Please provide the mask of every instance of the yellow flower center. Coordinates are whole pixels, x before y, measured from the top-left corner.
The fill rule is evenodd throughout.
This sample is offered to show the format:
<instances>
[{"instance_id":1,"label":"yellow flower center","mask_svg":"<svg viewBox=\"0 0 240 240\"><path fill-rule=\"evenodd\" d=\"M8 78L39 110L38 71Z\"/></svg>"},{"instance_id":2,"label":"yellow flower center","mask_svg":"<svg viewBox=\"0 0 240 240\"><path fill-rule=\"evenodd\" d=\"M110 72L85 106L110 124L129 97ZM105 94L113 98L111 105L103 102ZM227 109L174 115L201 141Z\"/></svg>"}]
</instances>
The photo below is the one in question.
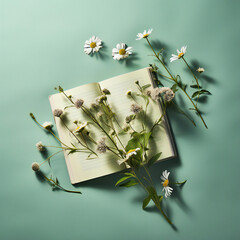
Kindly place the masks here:
<instances>
[{"instance_id":1,"label":"yellow flower center","mask_svg":"<svg viewBox=\"0 0 240 240\"><path fill-rule=\"evenodd\" d=\"M150 34L145 34L144 33L143 38L147 38L149 35Z\"/></svg>"},{"instance_id":2,"label":"yellow flower center","mask_svg":"<svg viewBox=\"0 0 240 240\"><path fill-rule=\"evenodd\" d=\"M178 58L179 58L183 57L184 53L182 53L182 52L178 54Z\"/></svg>"},{"instance_id":3,"label":"yellow flower center","mask_svg":"<svg viewBox=\"0 0 240 240\"><path fill-rule=\"evenodd\" d=\"M163 187L167 187L169 183L169 180L167 179L163 182L162 186L163 184Z\"/></svg>"},{"instance_id":4,"label":"yellow flower center","mask_svg":"<svg viewBox=\"0 0 240 240\"><path fill-rule=\"evenodd\" d=\"M124 55L126 52L126 50L124 49L120 49L119 52L120 55Z\"/></svg>"},{"instance_id":5,"label":"yellow flower center","mask_svg":"<svg viewBox=\"0 0 240 240\"><path fill-rule=\"evenodd\" d=\"M135 152L136 149L132 149L128 151L127 154L134 152Z\"/></svg>"},{"instance_id":6,"label":"yellow flower center","mask_svg":"<svg viewBox=\"0 0 240 240\"><path fill-rule=\"evenodd\" d=\"M96 46L96 42L92 42L90 45L91 48L95 48Z\"/></svg>"},{"instance_id":7,"label":"yellow flower center","mask_svg":"<svg viewBox=\"0 0 240 240\"><path fill-rule=\"evenodd\" d=\"M75 130L75 132L79 131L80 127L79 125Z\"/></svg>"}]
</instances>

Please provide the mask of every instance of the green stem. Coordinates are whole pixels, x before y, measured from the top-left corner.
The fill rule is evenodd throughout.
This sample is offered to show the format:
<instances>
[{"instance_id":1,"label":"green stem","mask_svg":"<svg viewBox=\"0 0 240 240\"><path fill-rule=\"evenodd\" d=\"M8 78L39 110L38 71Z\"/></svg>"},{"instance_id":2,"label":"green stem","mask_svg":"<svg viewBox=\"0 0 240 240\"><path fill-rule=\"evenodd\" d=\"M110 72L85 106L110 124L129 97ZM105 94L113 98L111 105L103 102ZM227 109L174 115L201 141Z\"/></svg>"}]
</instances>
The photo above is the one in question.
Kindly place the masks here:
<instances>
[{"instance_id":1,"label":"green stem","mask_svg":"<svg viewBox=\"0 0 240 240\"><path fill-rule=\"evenodd\" d=\"M64 145L64 146L69 148L69 146L68 146L64 143L53 133L51 129L47 129L45 128L40 124L32 113L30 113L31 118L43 129L46 130L52 134L60 143Z\"/></svg>"},{"instance_id":2,"label":"green stem","mask_svg":"<svg viewBox=\"0 0 240 240\"><path fill-rule=\"evenodd\" d=\"M196 82L199 90L199 84L198 80L193 72L191 68L183 56L182 58L183 60L191 72L196 81Z\"/></svg>"},{"instance_id":3,"label":"green stem","mask_svg":"<svg viewBox=\"0 0 240 240\"><path fill-rule=\"evenodd\" d=\"M65 150L61 150L57 152L56 152L50 156L45 160L41 163L38 165L41 165L52 158L53 156L59 153L64 151Z\"/></svg>"},{"instance_id":4,"label":"green stem","mask_svg":"<svg viewBox=\"0 0 240 240\"><path fill-rule=\"evenodd\" d=\"M86 145L84 145L74 133L70 130L61 117L60 118L62 122L69 132L73 135L80 145L84 146L83 147L87 149L95 155L97 156L97 154L91 149Z\"/></svg>"},{"instance_id":5,"label":"green stem","mask_svg":"<svg viewBox=\"0 0 240 240\"><path fill-rule=\"evenodd\" d=\"M73 193L83 194L79 191L74 191L66 189L62 187L56 182L53 180L48 178L44 175L43 175L45 179L49 182L53 183L53 184L62 190L66 192Z\"/></svg>"},{"instance_id":6,"label":"green stem","mask_svg":"<svg viewBox=\"0 0 240 240\"><path fill-rule=\"evenodd\" d=\"M148 39L147 37L146 39L149 45L154 53L155 56L159 61L168 73L171 77L173 80L174 78L172 74L171 74L163 62L156 53L151 44L149 40Z\"/></svg>"},{"instance_id":7,"label":"green stem","mask_svg":"<svg viewBox=\"0 0 240 240\"><path fill-rule=\"evenodd\" d=\"M192 100L185 90L185 89L180 86L179 85L177 81L169 71L162 60L159 57L156 53L151 44L149 40L148 39L147 37L146 39L149 45L154 53L155 56L159 61L168 73L171 78L171 80L172 80L176 83L177 83L179 87L186 95L193 105L198 114L206 128L208 128L205 122L202 117L200 112L199 111L197 107ZM198 85L198 80L197 83Z\"/></svg>"},{"instance_id":8,"label":"green stem","mask_svg":"<svg viewBox=\"0 0 240 240\"><path fill-rule=\"evenodd\" d=\"M181 113L188 119L192 122L195 127L196 127L196 125L194 121L179 107L174 101L171 102L175 105L173 106L176 106L177 110Z\"/></svg>"}]
</instances>

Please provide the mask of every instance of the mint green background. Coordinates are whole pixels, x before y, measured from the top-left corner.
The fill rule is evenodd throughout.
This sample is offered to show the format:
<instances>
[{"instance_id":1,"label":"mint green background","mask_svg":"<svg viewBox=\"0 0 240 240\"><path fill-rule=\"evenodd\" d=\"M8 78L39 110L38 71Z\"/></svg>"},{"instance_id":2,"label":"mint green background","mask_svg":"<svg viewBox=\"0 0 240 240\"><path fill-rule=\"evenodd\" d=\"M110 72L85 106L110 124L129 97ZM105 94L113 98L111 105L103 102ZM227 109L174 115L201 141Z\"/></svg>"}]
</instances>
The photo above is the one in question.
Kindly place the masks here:
<instances>
[{"instance_id":1,"label":"mint green background","mask_svg":"<svg viewBox=\"0 0 240 240\"><path fill-rule=\"evenodd\" d=\"M0 0L0 99L1 119L0 130L1 136L0 187L0 239L56 239L60 240L71 239L178 239L240 239L239 218L240 211L239 164L239 70L240 5L239 1L203 0L199 1L175 0L123 1L31 0ZM118 174L83 183L75 187L70 184L63 156L56 157L52 162L53 171L63 186L67 188L81 190L83 195L76 195L58 191L52 192L49 186L36 177L30 166L33 161L43 161L42 156L35 150L35 143L40 140L47 144L56 144L55 140L40 130L28 116L29 111L34 111L40 122L53 121L47 95L54 93L53 88L60 84L66 89L90 82L98 81L147 66L153 62L152 53L144 41L135 41L136 34L149 27L154 28L151 40L158 40L165 46L167 58L184 44L188 46L186 57L188 61L197 60L206 70L200 82L212 92L206 103L201 105L209 130L205 129L199 120L194 116L198 126L194 128L187 120L172 111L169 116L180 158L156 165L152 172L160 191L160 173L166 169L171 170L171 176L179 180L189 179L187 183L180 191L174 188L175 194L168 201L164 201L164 208L178 229L174 231L152 206L146 211L141 211L141 201L144 197L144 193L140 188L124 189L115 189L114 182L118 179ZM126 62L114 62L111 57L111 50L118 42L124 42L133 47L135 54ZM84 54L83 43L93 35L97 35L104 40L101 58L96 56L91 57ZM186 82L191 83L192 77L186 70L182 61L169 64L174 73L180 73ZM49 168L45 164L44 173L49 174Z\"/></svg>"}]
</instances>

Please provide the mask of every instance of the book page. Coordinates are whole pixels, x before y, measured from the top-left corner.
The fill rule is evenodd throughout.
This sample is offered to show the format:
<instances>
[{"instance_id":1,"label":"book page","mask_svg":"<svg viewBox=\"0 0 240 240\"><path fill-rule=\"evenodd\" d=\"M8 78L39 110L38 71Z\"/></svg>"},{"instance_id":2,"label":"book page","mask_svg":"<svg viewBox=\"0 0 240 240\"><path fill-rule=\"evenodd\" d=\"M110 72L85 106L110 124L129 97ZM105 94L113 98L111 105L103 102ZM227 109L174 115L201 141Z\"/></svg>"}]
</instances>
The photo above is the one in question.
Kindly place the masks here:
<instances>
[{"instance_id":1,"label":"book page","mask_svg":"<svg viewBox=\"0 0 240 240\"><path fill-rule=\"evenodd\" d=\"M140 70L108 79L101 82L88 84L65 91L66 94L72 96L74 102L78 99L83 99L85 107L89 108L98 96L102 95L101 89L107 88L112 93L108 96L107 94L108 102L116 114L119 125L123 127L126 116L132 114L130 111L130 107L133 102L133 100L126 96L126 92L130 90L137 93L137 85L134 83L138 80L141 85L152 84L152 79L148 67ZM71 182L73 184L113 173L117 172L125 168L123 164L120 166L116 163L117 157L112 153L108 151L106 154L98 154L98 156L93 159L87 159L90 153L80 152L76 152L72 154L68 154L69 151L65 151L64 154ZM165 123L161 126L156 127L153 134L154 140L150 141L151 148L149 151L149 156L158 152L162 152L161 159L166 159L175 156L173 145L171 141L171 135L168 131L169 129ZM82 110L74 107L69 107L64 111L63 118L71 131L75 130L76 126L73 122L77 120L82 122L91 121ZM59 118L55 118L55 120L60 140L68 146L72 146L73 143L76 147L81 147L72 134L68 131ZM161 109L159 103L151 101L148 107L147 114L147 125L151 126L161 115ZM63 110L66 106L73 105L64 95L59 93L50 96L50 102L53 111L58 108ZM97 142L104 134L98 127L93 124L88 124L86 128L90 132L90 136ZM137 131L141 131L142 125L136 118L131 126ZM129 139L129 134L124 135L118 136L125 147ZM144 100L138 97L136 100L143 106ZM92 148L95 152L96 146L93 144ZM118 132L121 129L115 125Z\"/></svg>"},{"instance_id":2,"label":"book page","mask_svg":"<svg viewBox=\"0 0 240 240\"><path fill-rule=\"evenodd\" d=\"M130 90L133 92L140 93L137 88L136 81L138 81L141 86L148 84L153 85L151 75L149 68L145 68L140 70L119 76L103 81L99 83L102 89L107 88L111 93L111 95L108 95L108 100L113 109L117 114L120 125L124 125L125 117L131 114L130 107L135 101L130 97L126 96L126 92ZM151 147L149 151L149 155L155 154L162 151L161 159L164 159L172 157L176 155L171 139L171 135L168 128L166 122L162 122L164 123L160 126L155 127L153 134L154 140L150 140L149 144ZM162 115L162 111L160 105L160 103L150 100L147 110L147 117L146 122L149 128L150 129L155 121ZM141 121L135 119L132 125L133 129L137 131L141 131L142 129ZM135 100L145 109L144 99L141 97L135 97ZM120 137L125 146L129 139L129 135L124 135Z\"/></svg>"},{"instance_id":3,"label":"book page","mask_svg":"<svg viewBox=\"0 0 240 240\"><path fill-rule=\"evenodd\" d=\"M80 152L76 152L68 155L68 151L65 151L64 153L67 166L70 178L72 184L88 180L94 178L109 174L123 169L124 168L116 163L116 157L111 153L105 154L101 154L96 158L87 160L89 153ZM64 91L69 96L70 94L75 102L78 99L84 99L84 106L89 107L101 93L98 83L92 83ZM72 132L77 127L73 122L76 120L84 122L91 119L86 117L86 115L81 109L77 109L74 107L70 107L72 108L68 108L64 111L63 118L67 125ZM72 147L71 143L78 147L82 147L80 145L70 132L68 131L59 118L55 118L55 120L60 140L68 146ZM53 111L58 108L63 110L67 106L72 105L70 101L62 94L58 93L50 96L50 100L51 106ZM96 142L103 134L99 129L92 124L87 125L87 129L90 133L90 135ZM96 146L92 146L95 151Z\"/></svg>"}]
</instances>

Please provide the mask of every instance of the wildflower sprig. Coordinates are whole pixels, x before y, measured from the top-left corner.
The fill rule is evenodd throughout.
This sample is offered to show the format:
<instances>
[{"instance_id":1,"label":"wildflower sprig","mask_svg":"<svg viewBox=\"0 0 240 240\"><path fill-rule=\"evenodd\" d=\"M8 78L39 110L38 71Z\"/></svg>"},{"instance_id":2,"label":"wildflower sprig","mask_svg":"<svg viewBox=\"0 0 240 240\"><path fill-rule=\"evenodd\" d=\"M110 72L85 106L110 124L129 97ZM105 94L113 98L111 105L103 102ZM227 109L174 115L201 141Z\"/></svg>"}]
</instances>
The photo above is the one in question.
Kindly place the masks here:
<instances>
[{"instance_id":1,"label":"wildflower sprig","mask_svg":"<svg viewBox=\"0 0 240 240\"><path fill-rule=\"evenodd\" d=\"M178 55L172 54L172 57L170 58L170 62L172 62L179 59L182 59L186 65L193 76L195 81L196 81L196 85L192 85L189 87L193 88L197 88L197 91L196 91L190 96L187 90L187 85L183 83L179 75L173 75L169 70L165 63L162 53L163 49L162 49L158 52L156 52L151 43L149 39L150 34L152 33L152 28L151 31L148 31L148 34L137 35L139 40L143 38L146 39L147 42L154 54L154 55L160 63L162 67L163 67L167 74L168 75L164 75L160 73L159 73L157 68L153 69L153 71L157 72L161 77L165 78L174 82L173 86L171 87L175 93L178 89L181 89L193 106L193 108L189 108L189 110L194 110L200 118L206 128L208 128L206 123L202 116L201 112L198 107L198 102L200 95L207 94L211 94L208 90L204 89L201 89L201 86L199 85L199 81L191 68L187 62L184 56L186 52L187 46L183 46L180 51L178 49L177 51ZM185 113L178 107L179 108L181 113L183 113L186 117L190 119L192 123L196 126L195 122ZM199 72L203 72L201 67L199 71ZM145 29L144 33L147 33ZM161 84L163 83L157 82ZM196 99L196 103L194 102Z\"/></svg>"},{"instance_id":2,"label":"wildflower sprig","mask_svg":"<svg viewBox=\"0 0 240 240\"><path fill-rule=\"evenodd\" d=\"M156 132L164 120L167 108L173 100L175 96L175 92L170 88L165 87L159 88L152 88L150 84L142 85L139 81L135 81L137 92L129 90L125 97L131 99L129 107L131 114L125 117L125 124L120 123L117 115L113 110L108 101L108 96L112 93L107 89L102 89L101 93L89 107L85 104L84 99L75 99L74 96L68 96L60 85L56 90L68 100L70 105L64 109L55 109L53 112L54 117L60 121L75 141L70 143L64 143L56 136L52 130L52 126L46 128L40 124L32 113L30 115L35 122L42 128L52 134L63 146L56 146L59 150L47 158L41 163L33 163L32 169L38 172L43 163L48 162L50 167L50 159L57 154L66 150L70 154L77 152L85 152L89 154L87 159L98 157L101 154L112 153L116 158L116 163L127 167L122 177L116 182L116 186L129 188L134 186L139 185L145 190L146 196L143 200L142 208L145 209L151 201L152 201L170 225L173 224L162 208L161 203L164 199L163 195L158 193L149 170L150 167L161 158L161 151L150 157L149 154L151 147L150 139L154 139L153 132ZM75 127L73 130L66 120L67 116L66 112L72 107L81 112L87 117L88 121L83 122L78 119L73 122ZM148 110L148 106L158 101L162 101L163 109L161 114L152 122L147 120ZM164 173L165 179L162 188L165 193L165 198L169 197L174 189L169 186L170 182ZM58 188L67 192L75 192L67 190L60 186L57 179L50 178L43 176L49 182L53 188ZM101 131L102 135L95 139L92 138L91 127L93 125ZM44 145L40 141L37 146L39 150L44 148L53 147ZM129 139L127 143L122 141L122 134L128 135ZM141 123L141 128L135 128L135 122Z\"/></svg>"}]
</instances>

